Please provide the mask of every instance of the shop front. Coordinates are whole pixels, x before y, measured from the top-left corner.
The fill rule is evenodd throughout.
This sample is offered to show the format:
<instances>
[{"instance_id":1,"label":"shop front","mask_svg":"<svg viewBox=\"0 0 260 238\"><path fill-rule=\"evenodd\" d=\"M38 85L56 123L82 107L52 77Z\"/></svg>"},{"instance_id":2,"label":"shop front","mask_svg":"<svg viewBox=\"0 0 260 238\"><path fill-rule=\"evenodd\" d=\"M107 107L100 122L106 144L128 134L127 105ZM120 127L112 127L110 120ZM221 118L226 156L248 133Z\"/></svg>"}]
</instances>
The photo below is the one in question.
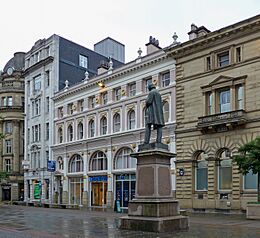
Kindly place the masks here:
<instances>
[{"instance_id":1,"label":"shop front","mask_svg":"<svg viewBox=\"0 0 260 238\"><path fill-rule=\"evenodd\" d=\"M115 198L117 202L119 201L121 209L122 208L128 208L128 202L134 198L135 196L135 188L136 178L135 174L122 174L120 175L115 175L115 181L116 185L115 187L116 189L115 194Z\"/></svg>"},{"instance_id":2,"label":"shop front","mask_svg":"<svg viewBox=\"0 0 260 238\"><path fill-rule=\"evenodd\" d=\"M91 206L99 206L101 207L106 205L107 203L107 180L108 180L107 176L103 175L101 176L90 176L89 178L91 193Z\"/></svg>"},{"instance_id":3,"label":"shop front","mask_svg":"<svg viewBox=\"0 0 260 238\"><path fill-rule=\"evenodd\" d=\"M83 197L83 188L84 190L83 182L83 178L81 177L70 177L69 180L69 204L72 205L82 205Z\"/></svg>"}]
</instances>

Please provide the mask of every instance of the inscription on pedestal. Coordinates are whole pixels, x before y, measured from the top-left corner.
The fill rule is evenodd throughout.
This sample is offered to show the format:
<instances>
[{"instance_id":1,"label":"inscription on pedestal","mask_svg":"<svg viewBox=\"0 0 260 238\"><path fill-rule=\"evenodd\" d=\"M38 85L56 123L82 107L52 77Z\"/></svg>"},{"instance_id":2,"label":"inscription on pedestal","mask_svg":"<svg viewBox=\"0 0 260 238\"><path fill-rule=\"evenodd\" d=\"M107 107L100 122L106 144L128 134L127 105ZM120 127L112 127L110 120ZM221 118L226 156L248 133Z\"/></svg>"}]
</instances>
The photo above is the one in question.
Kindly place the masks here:
<instances>
[{"instance_id":1,"label":"inscription on pedestal","mask_svg":"<svg viewBox=\"0 0 260 238\"><path fill-rule=\"evenodd\" d=\"M159 196L170 196L171 194L171 189L170 176L169 169L165 167L162 167L158 168L158 190Z\"/></svg>"},{"instance_id":2,"label":"inscription on pedestal","mask_svg":"<svg viewBox=\"0 0 260 238\"><path fill-rule=\"evenodd\" d=\"M152 167L141 167L138 172L140 174L139 176L143 179L140 179L136 182L138 182L138 192L137 190L138 196L153 196L154 194L154 185L153 187L154 181L154 168Z\"/></svg>"}]
</instances>

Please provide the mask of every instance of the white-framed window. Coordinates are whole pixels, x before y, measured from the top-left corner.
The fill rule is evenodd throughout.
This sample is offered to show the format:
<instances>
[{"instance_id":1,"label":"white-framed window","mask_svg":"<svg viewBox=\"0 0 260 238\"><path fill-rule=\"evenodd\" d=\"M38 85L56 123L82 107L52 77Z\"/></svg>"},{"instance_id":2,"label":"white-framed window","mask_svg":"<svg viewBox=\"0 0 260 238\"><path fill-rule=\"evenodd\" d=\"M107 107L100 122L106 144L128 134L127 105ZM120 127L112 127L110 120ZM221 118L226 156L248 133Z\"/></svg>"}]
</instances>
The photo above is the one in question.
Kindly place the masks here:
<instances>
[{"instance_id":1,"label":"white-framed window","mask_svg":"<svg viewBox=\"0 0 260 238\"><path fill-rule=\"evenodd\" d=\"M73 129L72 125L69 125L67 131L68 141L72 141L73 139Z\"/></svg>"},{"instance_id":2,"label":"white-framed window","mask_svg":"<svg viewBox=\"0 0 260 238\"><path fill-rule=\"evenodd\" d=\"M146 122L148 118L147 108L145 107L144 106L143 113L143 127L147 126L146 125Z\"/></svg>"},{"instance_id":3,"label":"white-framed window","mask_svg":"<svg viewBox=\"0 0 260 238\"><path fill-rule=\"evenodd\" d=\"M58 110L58 118L63 118L64 113L63 112L63 107L59 107Z\"/></svg>"},{"instance_id":4,"label":"white-framed window","mask_svg":"<svg viewBox=\"0 0 260 238\"><path fill-rule=\"evenodd\" d=\"M78 123L77 132L78 132L77 135L78 133L78 137L79 141L81 139L83 139L83 123L81 122Z\"/></svg>"},{"instance_id":5,"label":"white-framed window","mask_svg":"<svg viewBox=\"0 0 260 238\"><path fill-rule=\"evenodd\" d=\"M102 105L106 105L108 101L108 93L106 92L102 92L101 95L101 103Z\"/></svg>"},{"instance_id":6,"label":"white-framed window","mask_svg":"<svg viewBox=\"0 0 260 238\"><path fill-rule=\"evenodd\" d=\"M115 88L114 91L114 95L115 101L119 101L121 98L121 87L117 87L119 88Z\"/></svg>"},{"instance_id":7,"label":"white-framed window","mask_svg":"<svg viewBox=\"0 0 260 238\"><path fill-rule=\"evenodd\" d=\"M12 166L11 159L5 159L5 172L11 172L12 170Z\"/></svg>"},{"instance_id":8,"label":"white-framed window","mask_svg":"<svg viewBox=\"0 0 260 238\"><path fill-rule=\"evenodd\" d=\"M129 86L129 96L135 96L136 94L136 83L134 82L132 83L130 83Z\"/></svg>"},{"instance_id":9,"label":"white-framed window","mask_svg":"<svg viewBox=\"0 0 260 238\"><path fill-rule=\"evenodd\" d=\"M166 87L170 85L170 72L166 72L162 74L161 77L161 83L162 87Z\"/></svg>"},{"instance_id":10,"label":"white-framed window","mask_svg":"<svg viewBox=\"0 0 260 238\"><path fill-rule=\"evenodd\" d=\"M83 172L83 160L81 156L77 154L75 154L75 156L74 154L70 160L69 165L69 171L67 172L72 173Z\"/></svg>"},{"instance_id":11,"label":"white-framed window","mask_svg":"<svg viewBox=\"0 0 260 238\"><path fill-rule=\"evenodd\" d=\"M107 119L104 115L100 120L100 135L106 135L107 133Z\"/></svg>"},{"instance_id":12,"label":"white-framed window","mask_svg":"<svg viewBox=\"0 0 260 238\"><path fill-rule=\"evenodd\" d=\"M247 190L257 190L257 184L258 178L258 174L253 174L251 170L250 172L245 175L244 176L244 189Z\"/></svg>"},{"instance_id":13,"label":"white-framed window","mask_svg":"<svg viewBox=\"0 0 260 238\"><path fill-rule=\"evenodd\" d=\"M242 57L241 52L241 47L236 47L235 54L236 52L236 61L237 63L241 62L242 58L241 55Z\"/></svg>"},{"instance_id":14,"label":"white-framed window","mask_svg":"<svg viewBox=\"0 0 260 238\"><path fill-rule=\"evenodd\" d=\"M236 103L237 105L236 106L238 110L244 109L244 92L243 87L242 85L238 85L236 88L237 103Z\"/></svg>"},{"instance_id":15,"label":"white-framed window","mask_svg":"<svg viewBox=\"0 0 260 238\"><path fill-rule=\"evenodd\" d=\"M73 103L69 103L67 107L67 111L69 115L72 115L73 113Z\"/></svg>"},{"instance_id":16,"label":"white-framed window","mask_svg":"<svg viewBox=\"0 0 260 238\"><path fill-rule=\"evenodd\" d=\"M219 105L220 113L228 112L231 111L230 94L230 89L224 89L226 90L221 90L219 93Z\"/></svg>"},{"instance_id":17,"label":"white-framed window","mask_svg":"<svg viewBox=\"0 0 260 238\"><path fill-rule=\"evenodd\" d=\"M46 112L49 113L50 103L50 98L48 97L46 97Z\"/></svg>"},{"instance_id":18,"label":"white-framed window","mask_svg":"<svg viewBox=\"0 0 260 238\"><path fill-rule=\"evenodd\" d=\"M6 121L5 124L5 133L9 134L12 133L13 129L13 125L12 121Z\"/></svg>"},{"instance_id":19,"label":"white-framed window","mask_svg":"<svg viewBox=\"0 0 260 238\"><path fill-rule=\"evenodd\" d=\"M135 112L132 108L128 113L128 129L130 130L135 129Z\"/></svg>"},{"instance_id":20,"label":"white-framed window","mask_svg":"<svg viewBox=\"0 0 260 238\"><path fill-rule=\"evenodd\" d=\"M115 113L115 115L113 117L113 132L119 132L120 130L121 125L119 124L121 124L120 121L120 114L119 113Z\"/></svg>"},{"instance_id":21,"label":"white-framed window","mask_svg":"<svg viewBox=\"0 0 260 238\"><path fill-rule=\"evenodd\" d=\"M95 100L95 96L90 96L89 99L89 108L92 108L90 109L95 108L96 103Z\"/></svg>"},{"instance_id":22,"label":"white-framed window","mask_svg":"<svg viewBox=\"0 0 260 238\"><path fill-rule=\"evenodd\" d=\"M49 87L50 85L50 72L48 69L46 72L45 70L46 82L46 87Z\"/></svg>"},{"instance_id":23,"label":"white-framed window","mask_svg":"<svg viewBox=\"0 0 260 238\"><path fill-rule=\"evenodd\" d=\"M84 100L82 99L80 100L78 100L78 110L79 112L83 112L84 108Z\"/></svg>"},{"instance_id":24,"label":"white-framed window","mask_svg":"<svg viewBox=\"0 0 260 238\"><path fill-rule=\"evenodd\" d=\"M88 57L81 55L79 55L79 66L86 68L88 68Z\"/></svg>"},{"instance_id":25,"label":"white-framed window","mask_svg":"<svg viewBox=\"0 0 260 238\"><path fill-rule=\"evenodd\" d=\"M125 147L126 148L121 148L117 153L115 159L115 169L127 169L136 168L136 159L130 156L131 153L133 153L132 149Z\"/></svg>"},{"instance_id":26,"label":"white-framed window","mask_svg":"<svg viewBox=\"0 0 260 238\"><path fill-rule=\"evenodd\" d=\"M224 149L221 153L220 156L218 168L218 189L221 190L231 190L232 188L232 160L229 155L230 153L228 149Z\"/></svg>"},{"instance_id":27,"label":"white-framed window","mask_svg":"<svg viewBox=\"0 0 260 238\"><path fill-rule=\"evenodd\" d=\"M92 118L89 122L89 137L94 137L95 135L95 123L93 119Z\"/></svg>"},{"instance_id":28,"label":"white-framed window","mask_svg":"<svg viewBox=\"0 0 260 238\"><path fill-rule=\"evenodd\" d=\"M49 131L50 127L49 129L49 123L46 123L46 135L45 136L46 140L49 140Z\"/></svg>"},{"instance_id":29,"label":"white-framed window","mask_svg":"<svg viewBox=\"0 0 260 238\"><path fill-rule=\"evenodd\" d=\"M147 78L149 79L145 79L145 89L144 87L145 90L143 91L148 92L149 91L148 88L149 85L152 84L152 78Z\"/></svg>"},{"instance_id":30,"label":"white-framed window","mask_svg":"<svg viewBox=\"0 0 260 238\"><path fill-rule=\"evenodd\" d=\"M63 130L61 126L58 130L58 139L59 143L62 143L63 141Z\"/></svg>"},{"instance_id":31,"label":"white-framed window","mask_svg":"<svg viewBox=\"0 0 260 238\"><path fill-rule=\"evenodd\" d=\"M12 140L11 139L7 139L6 141L5 139L5 150L6 154L11 154L12 152Z\"/></svg>"},{"instance_id":32,"label":"white-framed window","mask_svg":"<svg viewBox=\"0 0 260 238\"><path fill-rule=\"evenodd\" d=\"M64 165L62 157L58 157L57 161L58 167L57 165L58 169L59 170L63 171L64 167Z\"/></svg>"},{"instance_id":33,"label":"white-framed window","mask_svg":"<svg viewBox=\"0 0 260 238\"><path fill-rule=\"evenodd\" d=\"M39 76L34 77L33 82L34 87L34 91L37 92L41 90L41 75L37 75Z\"/></svg>"},{"instance_id":34,"label":"white-framed window","mask_svg":"<svg viewBox=\"0 0 260 238\"><path fill-rule=\"evenodd\" d=\"M41 99L37 99L37 101L36 99L33 105L34 107L35 105L35 109L33 115L36 116L41 114Z\"/></svg>"},{"instance_id":35,"label":"white-framed window","mask_svg":"<svg viewBox=\"0 0 260 238\"><path fill-rule=\"evenodd\" d=\"M212 92L209 92L207 95L207 115L212 115L213 113L213 97Z\"/></svg>"},{"instance_id":36,"label":"white-framed window","mask_svg":"<svg viewBox=\"0 0 260 238\"><path fill-rule=\"evenodd\" d=\"M195 170L195 187L196 191L204 191L208 189L208 163L206 160L207 155L203 152L201 152L197 155L196 159Z\"/></svg>"},{"instance_id":37,"label":"white-framed window","mask_svg":"<svg viewBox=\"0 0 260 238\"><path fill-rule=\"evenodd\" d=\"M229 53L229 51L227 51L217 54L217 59L218 67L222 67L226 66L230 64Z\"/></svg>"},{"instance_id":38,"label":"white-framed window","mask_svg":"<svg viewBox=\"0 0 260 238\"><path fill-rule=\"evenodd\" d=\"M206 70L208 71L212 69L211 61L211 57L209 56L207 57L206 58Z\"/></svg>"},{"instance_id":39,"label":"white-framed window","mask_svg":"<svg viewBox=\"0 0 260 238\"><path fill-rule=\"evenodd\" d=\"M92 171L96 171L107 170L107 158L104 152L100 151L96 151L98 152L95 152L91 158L90 163L90 170Z\"/></svg>"},{"instance_id":40,"label":"white-framed window","mask_svg":"<svg viewBox=\"0 0 260 238\"><path fill-rule=\"evenodd\" d=\"M164 120L165 124L167 122L169 122L169 105L168 101L164 101L163 104L163 112Z\"/></svg>"}]
</instances>

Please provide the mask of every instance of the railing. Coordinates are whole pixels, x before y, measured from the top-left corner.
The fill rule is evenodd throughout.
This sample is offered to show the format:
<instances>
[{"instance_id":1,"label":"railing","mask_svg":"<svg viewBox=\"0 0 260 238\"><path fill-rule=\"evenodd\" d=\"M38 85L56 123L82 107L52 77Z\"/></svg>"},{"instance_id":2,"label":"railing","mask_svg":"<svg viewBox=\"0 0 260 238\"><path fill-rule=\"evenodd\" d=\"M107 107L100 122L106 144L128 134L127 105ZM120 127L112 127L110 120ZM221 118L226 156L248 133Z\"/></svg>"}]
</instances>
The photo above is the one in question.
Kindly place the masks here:
<instances>
[{"instance_id":1,"label":"railing","mask_svg":"<svg viewBox=\"0 0 260 238\"><path fill-rule=\"evenodd\" d=\"M16 105L12 106L0 106L0 111L22 111L23 113L24 109L24 106L19 106Z\"/></svg>"}]
</instances>

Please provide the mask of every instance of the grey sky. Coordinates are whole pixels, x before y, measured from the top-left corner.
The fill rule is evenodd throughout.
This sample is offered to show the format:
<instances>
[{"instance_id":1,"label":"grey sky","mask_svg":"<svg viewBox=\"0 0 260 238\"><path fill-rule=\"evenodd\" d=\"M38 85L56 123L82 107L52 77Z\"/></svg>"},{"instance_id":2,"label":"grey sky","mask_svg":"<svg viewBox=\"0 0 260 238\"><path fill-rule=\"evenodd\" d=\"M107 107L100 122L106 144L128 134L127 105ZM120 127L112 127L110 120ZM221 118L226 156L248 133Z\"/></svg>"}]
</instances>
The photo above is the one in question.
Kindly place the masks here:
<instances>
[{"instance_id":1,"label":"grey sky","mask_svg":"<svg viewBox=\"0 0 260 238\"><path fill-rule=\"evenodd\" d=\"M172 35L176 30L180 42L188 40L187 33L190 29L191 22L199 26L203 25L212 31L256 15L260 13L260 0L254 0L157 0L98 0L94 1L88 0L2 0L0 4L0 69L2 69L8 60L12 57L14 52L21 51L27 52L38 39L48 37L55 33L91 49L95 43L108 36L125 44L126 50L126 61L130 61L137 57L137 51L140 46L145 54L145 45L148 41L150 35L160 40L160 46L165 47L172 43Z\"/></svg>"}]
</instances>

